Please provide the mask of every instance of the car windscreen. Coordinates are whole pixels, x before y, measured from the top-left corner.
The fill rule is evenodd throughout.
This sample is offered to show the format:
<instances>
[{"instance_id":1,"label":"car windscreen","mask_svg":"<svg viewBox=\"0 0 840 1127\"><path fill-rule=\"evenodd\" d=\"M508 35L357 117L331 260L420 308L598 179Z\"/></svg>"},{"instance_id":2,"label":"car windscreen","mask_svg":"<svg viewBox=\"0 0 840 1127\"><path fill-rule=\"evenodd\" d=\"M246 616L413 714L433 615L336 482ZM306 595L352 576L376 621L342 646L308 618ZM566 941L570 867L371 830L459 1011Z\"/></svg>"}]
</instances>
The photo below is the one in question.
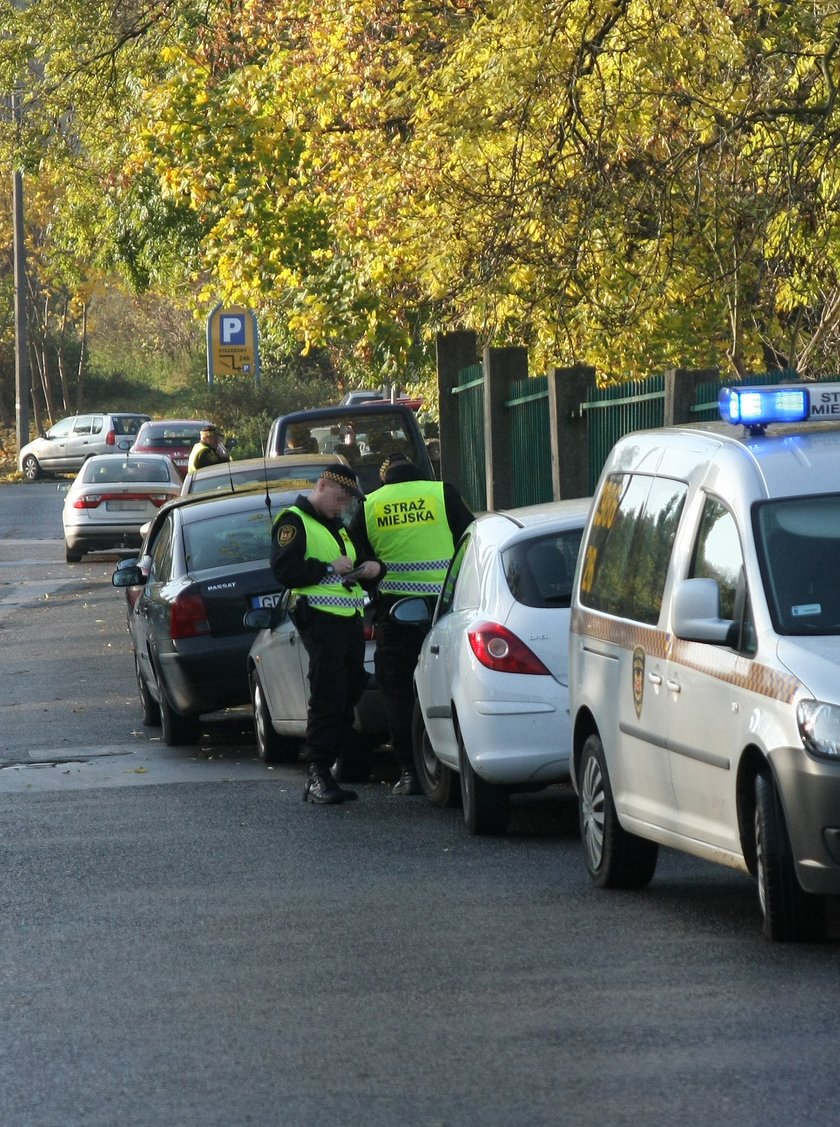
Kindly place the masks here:
<instances>
[{"instance_id":1,"label":"car windscreen","mask_svg":"<svg viewBox=\"0 0 840 1127\"><path fill-rule=\"evenodd\" d=\"M840 557L840 493L769 501L756 505L754 511L756 546L770 614L777 633L789 635L840 634L840 588L836 582L837 562Z\"/></svg>"},{"instance_id":2,"label":"car windscreen","mask_svg":"<svg viewBox=\"0 0 840 1127\"><path fill-rule=\"evenodd\" d=\"M188 571L192 572L268 559L270 550L271 518L266 508L261 506L259 508L230 510L185 522L184 537Z\"/></svg>"},{"instance_id":3,"label":"car windscreen","mask_svg":"<svg viewBox=\"0 0 840 1127\"><path fill-rule=\"evenodd\" d=\"M570 607L573 577L583 529L575 528L545 534L516 542L502 553L504 572L511 593L518 603L537 608Z\"/></svg>"},{"instance_id":4,"label":"car windscreen","mask_svg":"<svg viewBox=\"0 0 840 1127\"><path fill-rule=\"evenodd\" d=\"M131 458L123 459L109 455L105 461L87 462L82 469L82 481L86 484L107 484L140 482L147 483L170 483L174 480L165 460L154 458Z\"/></svg>"},{"instance_id":5,"label":"car windscreen","mask_svg":"<svg viewBox=\"0 0 840 1127\"><path fill-rule=\"evenodd\" d=\"M165 448L170 447L179 447L187 445L193 445L198 442L200 434L200 427L187 427L162 426L158 427L149 427L143 430L139 437L139 443Z\"/></svg>"}]
</instances>

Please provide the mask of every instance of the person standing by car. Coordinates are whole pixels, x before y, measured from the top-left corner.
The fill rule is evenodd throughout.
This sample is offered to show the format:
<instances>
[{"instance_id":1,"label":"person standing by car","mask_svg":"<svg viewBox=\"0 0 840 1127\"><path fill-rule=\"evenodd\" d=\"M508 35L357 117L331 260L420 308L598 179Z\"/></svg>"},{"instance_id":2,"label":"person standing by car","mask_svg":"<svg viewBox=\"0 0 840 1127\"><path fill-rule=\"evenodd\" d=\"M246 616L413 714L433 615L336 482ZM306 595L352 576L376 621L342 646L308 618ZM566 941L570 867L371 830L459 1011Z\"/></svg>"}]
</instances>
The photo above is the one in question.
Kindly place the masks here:
<instances>
[{"instance_id":1,"label":"person standing by car","mask_svg":"<svg viewBox=\"0 0 840 1127\"><path fill-rule=\"evenodd\" d=\"M293 505L279 513L272 530L271 567L278 581L291 591L291 613L309 657L309 690L305 754L309 768L302 798L317 804L334 804L357 798L356 792L339 786L330 769L353 727L354 710L368 682L364 662L363 589L358 580L371 584L384 574L384 566L376 559L363 556L339 518L353 498L364 499L354 470L341 462L324 469L308 499L300 494Z\"/></svg>"},{"instance_id":2,"label":"person standing by car","mask_svg":"<svg viewBox=\"0 0 840 1127\"><path fill-rule=\"evenodd\" d=\"M420 793L412 752L411 723L413 708L413 676L423 638L416 626L401 624L390 619L389 610L400 599L413 594L436 599L457 542L474 517L457 490L447 483L427 480L417 466L401 454L391 454L379 470L383 485L370 494L351 519L349 531L365 553L381 559L388 569L379 583L375 620L377 655L377 676L384 703L391 743L402 774L392 790L397 795L414 795Z\"/></svg>"},{"instance_id":3,"label":"person standing by car","mask_svg":"<svg viewBox=\"0 0 840 1127\"><path fill-rule=\"evenodd\" d=\"M200 439L193 447L190 454L188 466L188 472L192 473L201 468L230 461L230 456L222 443L219 428L214 425L208 425L200 430Z\"/></svg>"}]
</instances>

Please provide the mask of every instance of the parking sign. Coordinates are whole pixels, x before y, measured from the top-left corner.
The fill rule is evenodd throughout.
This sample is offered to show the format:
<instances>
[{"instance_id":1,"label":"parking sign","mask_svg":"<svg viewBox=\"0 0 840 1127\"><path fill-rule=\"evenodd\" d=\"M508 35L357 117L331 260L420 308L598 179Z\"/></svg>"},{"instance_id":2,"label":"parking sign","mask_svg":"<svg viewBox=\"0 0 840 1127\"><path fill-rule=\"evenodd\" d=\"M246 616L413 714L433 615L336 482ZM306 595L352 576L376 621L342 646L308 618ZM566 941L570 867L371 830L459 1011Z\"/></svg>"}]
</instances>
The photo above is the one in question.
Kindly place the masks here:
<instances>
[{"instance_id":1,"label":"parking sign","mask_svg":"<svg viewBox=\"0 0 840 1127\"><path fill-rule=\"evenodd\" d=\"M208 382L211 386L216 376L227 376L252 375L255 383L259 382L258 338L256 318L253 311L239 306L224 308L219 304L209 315L207 325L207 360Z\"/></svg>"}]
</instances>

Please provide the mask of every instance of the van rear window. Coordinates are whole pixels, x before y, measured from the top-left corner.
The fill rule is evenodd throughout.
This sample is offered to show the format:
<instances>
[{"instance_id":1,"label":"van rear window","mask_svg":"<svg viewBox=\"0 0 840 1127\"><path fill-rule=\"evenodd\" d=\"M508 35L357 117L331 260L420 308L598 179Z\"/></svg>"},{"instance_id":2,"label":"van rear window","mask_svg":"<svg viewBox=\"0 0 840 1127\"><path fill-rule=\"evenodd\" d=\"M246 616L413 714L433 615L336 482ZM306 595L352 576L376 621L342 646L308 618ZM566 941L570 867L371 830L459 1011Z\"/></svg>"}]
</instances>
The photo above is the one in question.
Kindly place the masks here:
<instances>
[{"instance_id":1,"label":"van rear window","mask_svg":"<svg viewBox=\"0 0 840 1127\"><path fill-rule=\"evenodd\" d=\"M670 558L688 487L684 482L643 475L613 474L604 483L598 499L584 554L580 591L581 603L592 609L653 625L658 622Z\"/></svg>"}]
</instances>

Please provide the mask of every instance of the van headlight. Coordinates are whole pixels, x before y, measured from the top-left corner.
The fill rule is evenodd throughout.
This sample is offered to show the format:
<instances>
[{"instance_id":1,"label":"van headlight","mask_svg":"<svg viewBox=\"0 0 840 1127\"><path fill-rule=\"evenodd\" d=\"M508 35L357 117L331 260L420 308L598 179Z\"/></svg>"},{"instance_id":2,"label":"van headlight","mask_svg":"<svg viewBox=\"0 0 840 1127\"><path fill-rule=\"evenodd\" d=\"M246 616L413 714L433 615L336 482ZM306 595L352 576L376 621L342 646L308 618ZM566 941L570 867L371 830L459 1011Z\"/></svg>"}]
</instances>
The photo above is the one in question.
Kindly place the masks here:
<instances>
[{"instance_id":1,"label":"van headlight","mask_svg":"<svg viewBox=\"0 0 840 1127\"><path fill-rule=\"evenodd\" d=\"M800 701L797 710L797 719L801 738L806 749L813 754L823 757L840 760L840 707L833 704L812 700Z\"/></svg>"}]
</instances>

